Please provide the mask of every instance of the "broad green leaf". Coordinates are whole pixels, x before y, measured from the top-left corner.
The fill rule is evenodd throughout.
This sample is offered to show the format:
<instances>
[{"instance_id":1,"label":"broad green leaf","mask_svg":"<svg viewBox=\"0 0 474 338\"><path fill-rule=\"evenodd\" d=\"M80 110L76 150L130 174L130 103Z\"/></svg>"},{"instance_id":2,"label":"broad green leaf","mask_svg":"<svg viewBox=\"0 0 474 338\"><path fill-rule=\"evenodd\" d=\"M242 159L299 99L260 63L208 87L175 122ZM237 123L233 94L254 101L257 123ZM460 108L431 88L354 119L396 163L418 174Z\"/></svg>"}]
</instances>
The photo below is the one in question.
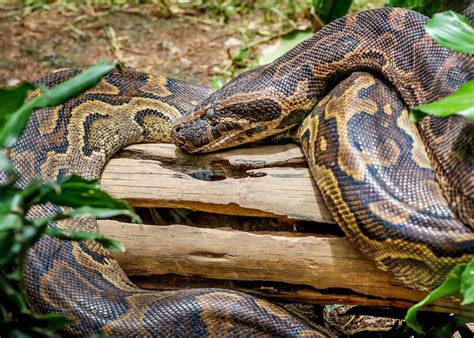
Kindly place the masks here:
<instances>
[{"instance_id":1,"label":"broad green leaf","mask_svg":"<svg viewBox=\"0 0 474 338\"><path fill-rule=\"evenodd\" d=\"M62 239L79 241L86 240L94 240L100 243L109 249L113 251L124 252L125 250L123 244L116 240L106 238L105 236L99 233L78 232L74 232L61 229L57 228L48 228L45 233L50 236Z\"/></svg>"},{"instance_id":2,"label":"broad green leaf","mask_svg":"<svg viewBox=\"0 0 474 338\"><path fill-rule=\"evenodd\" d=\"M0 232L0 268L1 268L13 260L16 255L20 252L21 248L21 244L17 242L15 237L15 233L11 231L6 232Z\"/></svg>"},{"instance_id":3,"label":"broad green leaf","mask_svg":"<svg viewBox=\"0 0 474 338\"><path fill-rule=\"evenodd\" d=\"M6 214L0 214L0 231L15 230L20 229L22 225L22 217L19 215L15 213L8 213Z\"/></svg>"},{"instance_id":4,"label":"broad green leaf","mask_svg":"<svg viewBox=\"0 0 474 338\"><path fill-rule=\"evenodd\" d=\"M42 94L25 103L13 113L5 123L0 130L0 148L8 148L12 147L20 136L27 124L31 113L34 109L39 108L57 105L77 95L82 91L94 85L106 74L116 66L106 61L99 63L67 81L51 89L44 89Z\"/></svg>"},{"instance_id":5,"label":"broad green leaf","mask_svg":"<svg viewBox=\"0 0 474 338\"><path fill-rule=\"evenodd\" d=\"M463 300L461 304L462 305L466 305L474 303L474 259L471 259L471 260L467 265L461 276L461 293L463 296Z\"/></svg>"},{"instance_id":6,"label":"broad green leaf","mask_svg":"<svg viewBox=\"0 0 474 338\"><path fill-rule=\"evenodd\" d=\"M0 169L4 171L5 173L10 175L14 174L14 169L6 154L1 150L0 151Z\"/></svg>"},{"instance_id":7,"label":"broad green leaf","mask_svg":"<svg viewBox=\"0 0 474 338\"><path fill-rule=\"evenodd\" d=\"M22 132L27 123L19 123L19 120L25 119L22 112L22 108L26 106L23 103L29 90L34 89L34 85L30 83L25 83L13 88L4 88L0 89L0 149L12 146L11 140L16 140ZM26 119L27 122L31 109L27 114Z\"/></svg>"},{"instance_id":8,"label":"broad green leaf","mask_svg":"<svg viewBox=\"0 0 474 338\"><path fill-rule=\"evenodd\" d=\"M50 89L44 90L44 93L38 99L38 104L42 107L58 105L79 94L83 91L95 85L99 80L113 69L115 68L115 64L105 61L101 61L93 66L61 84Z\"/></svg>"},{"instance_id":9,"label":"broad green leaf","mask_svg":"<svg viewBox=\"0 0 474 338\"><path fill-rule=\"evenodd\" d=\"M127 209L121 209L101 208L85 206L75 209L71 216L72 217L78 217L83 216L94 217L98 219L105 219L121 215L127 216L139 223L142 221L139 216L134 213L133 210ZM86 204L88 203L83 203Z\"/></svg>"},{"instance_id":10,"label":"broad green leaf","mask_svg":"<svg viewBox=\"0 0 474 338\"><path fill-rule=\"evenodd\" d=\"M107 214L112 214L112 209L119 210L116 214L125 214L130 217L135 222L141 222L140 218L134 213L132 208L124 201L115 199L105 192L100 189L97 181L88 181L78 176L69 176L60 180L55 188L47 187L42 192L39 198L35 200L35 204L40 204L50 202L62 206L66 206L75 208L86 207L90 207L90 209L81 209L85 212L92 212L94 210L102 215Z\"/></svg>"},{"instance_id":11,"label":"broad green leaf","mask_svg":"<svg viewBox=\"0 0 474 338\"><path fill-rule=\"evenodd\" d=\"M470 54L474 54L474 30L466 18L452 11L446 11L446 12L435 14L432 20L426 24L425 29L432 38L446 48L459 52Z\"/></svg>"},{"instance_id":12,"label":"broad green leaf","mask_svg":"<svg viewBox=\"0 0 474 338\"><path fill-rule=\"evenodd\" d=\"M296 30L281 37L281 39L274 45L267 48L263 50L261 57L259 58L259 62L261 65L270 63L290 50L303 41L313 36L312 30L306 30L302 31Z\"/></svg>"},{"instance_id":13,"label":"broad green leaf","mask_svg":"<svg viewBox=\"0 0 474 338\"><path fill-rule=\"evenodd\" d=\"M8 211L13 213L22 214L24 213L23 204L23 199L21 195L19 194L14 193L14 191L10 192L7 191L5 192L6 198L2 199L2 205L0 209L3 212Z\"/></svg>"},{"instance_id":14,"label":"broad green leaf","mask_svg":"<svg viewBox=\"0 0 474 338\"><path fill-rule=\"evenodd\" d=\"M65 326L74 322L74 320L65 316L58 314L52 313L48 313L50 314L32 314L34 319L36 320L36 325L46 326L48 329L56 331L63 329Z\"/></svg>"},{"instance_id":15,"label":"broad green leaf","mask_svg":"<svg viewBox=\"0 0 474 338\"><path fill-rule=\"evenodd\" d=\"M431 17L435 13L441 10L445 1L439 0L389 0L388 4L392 7L401 7L410 9L421 13L427 16Z\"/></svg>"},{"instance_id":16,"label":"broad green leaf","mask_svg":"<svg viewBox=\"0 0 474 338\"><path fill-rule=\"evenodd\" d=\"M138 217L132 210L126 209L116 209L100 208L85 206L77 208L69 213L56 213L54 216L46 218L40 218L29 220L36 228L41 227L45 225L49 225L55 222L65 219L76 217L93 217L97 219L105 219L121 215L129 216L132 219ZM139 218L136 220L141 221Z\"/></svg>"},{"instance_id":17,"label":"broad green leaf","mask_svg":"<svg viewBox=\"0 0 474 338\"><path fill-rule=\"evenodd\" d=\"M14 286L16 284L15 282L12 286L12 282L7 280L3 280L1 285L0 292L0 297L4 295L7 301L16 306L19 311L19 312L28 311L28 306L26 302L21 293L16 290Z\"/></svg>"},{"instance_id":18,"label":"broad green leaf","mask_svg":"<svg viewBox=\"0 0 474 338\"><path fill-rule=\"evenodd\" d=\"M466 267L466 264L459 264L453 269L444 281L439 287L434 290L420 302L412 306L407 312L405 319L407 325L417 332L421 334L424 332L420 324L416 318L417 313L420 308L440 298L449 296L454 295L460 291L461 283L461 276L463 272Z\"/></svg>"},{"instance_id":19,"label":"broad green leaf","mask_svg":"<svg viewBox=\"0 0 474 338\"><path fill-rule=\"evenodd\" d=\"M213 76L211 80L211 88L214 90L216 90L222 87L223 85L223 83L221 79L215 76Z\"/></svg>"},{"instance_id":20,"label":"broad green leaf","mask_svg":"<svg viewBox=\"0 0 474 338\"><path fill-rule=\"evenodd\" d=\"M461 86L459 89L449 96L424 105L414 107L411 112L411 117L413 121L417 121L427 114L442 117L449 116L455 114L463 116L471 120L474 120L474 81L469 81Z\"/></svg>"},{"instance_id":21,"label":"broad green leaf","mask_svg":"<svg viewBox=\"0 0 474 338\"><path fill-rule=\"evenodd\" d=\"M32 84L27 82L25 82L17 86L13 87L0 88L0 132L2 132L3 128L7 121L12 115L16 111L22 106L26 98L28 91L32 90L36 87Z\"/></svg>"},{"instance_id":22,"label":"broad green leaf","mask_svg":"<svg viewBox=\"0 0 474 338\"><path fill-rule=\"evenodd\" d=\"M320 19L325 23L328 23L347 14L352 3L352 0L313 0L313 6Z\"/></svg>"}]
</instances>

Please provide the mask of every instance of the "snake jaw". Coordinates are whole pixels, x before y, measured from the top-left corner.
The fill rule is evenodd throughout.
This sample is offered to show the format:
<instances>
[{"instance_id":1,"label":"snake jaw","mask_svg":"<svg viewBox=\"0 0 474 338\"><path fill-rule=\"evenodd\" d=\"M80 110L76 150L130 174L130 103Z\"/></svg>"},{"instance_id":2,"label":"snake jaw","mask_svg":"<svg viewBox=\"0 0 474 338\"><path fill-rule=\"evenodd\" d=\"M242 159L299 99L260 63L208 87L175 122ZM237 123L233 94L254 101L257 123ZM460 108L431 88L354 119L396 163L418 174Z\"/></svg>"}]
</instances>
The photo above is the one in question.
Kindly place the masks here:
<instances>
[{"instance_id":1,"label":"snake jaw","mask_svg":"<svg viewBox=\"0 0 474 338\"><path fill-rule=\"evenodd\" d=\"M178 147L187 151L191 153L198 151L201 147L207 145L211 140L208 131L211 126L207 121L201 117L182 123L184 122L180 119L173 124L171 132L171 137L173 141Z\"/></svg>"}]
</instances>

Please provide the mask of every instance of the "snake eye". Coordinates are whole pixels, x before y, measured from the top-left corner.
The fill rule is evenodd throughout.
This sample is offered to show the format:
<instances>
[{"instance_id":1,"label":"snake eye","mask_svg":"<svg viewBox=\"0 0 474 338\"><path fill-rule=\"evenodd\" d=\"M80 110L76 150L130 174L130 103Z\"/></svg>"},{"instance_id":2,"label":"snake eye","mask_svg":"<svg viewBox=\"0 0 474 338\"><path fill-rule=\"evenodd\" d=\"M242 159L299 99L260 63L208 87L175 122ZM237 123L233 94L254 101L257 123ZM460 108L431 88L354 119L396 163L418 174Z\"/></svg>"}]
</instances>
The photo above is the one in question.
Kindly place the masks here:
<instances>
[{"instance_id":1,"label":"snake eye","mask_svg":"<svg viewBox=\"0 0 474 338\"><path fill-rule=\"evenodd\" d=\"M208 109L206 114L207 118L212 119L214 115L214 110L211 108Z\"/></svg>"}]
</instances>

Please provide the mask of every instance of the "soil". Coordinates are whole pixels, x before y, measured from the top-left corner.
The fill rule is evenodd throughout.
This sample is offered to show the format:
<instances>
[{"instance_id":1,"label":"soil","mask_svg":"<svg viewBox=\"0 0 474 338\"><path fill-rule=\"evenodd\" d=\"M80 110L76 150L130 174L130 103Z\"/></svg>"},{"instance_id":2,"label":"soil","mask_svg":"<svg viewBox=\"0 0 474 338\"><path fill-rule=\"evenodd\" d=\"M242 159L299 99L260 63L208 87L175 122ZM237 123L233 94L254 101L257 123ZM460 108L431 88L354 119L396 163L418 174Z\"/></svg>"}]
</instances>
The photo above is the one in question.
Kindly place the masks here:
<instances>
[{"instance_id":1,"label":"soil","mask_svg":"<svg viewBox=\"0 0 474 338\"><path fill-rule=\"evenodd\" d=\"M0 72L0 86L13 85L22 80L33 81L57 69L88 66L102 59L120 61L127 67L144 72L169 76L202 84L209 85L212 77L220 71L230 59L228 49L224 47L226 41L238 41L240 34L236 25L219 23L218 18L207 17L204 24L197 16L184 15L165 17L153 14L153 8L145 6L119 10L93 10L89 8L81 8L71 12L61 8L34 11L26 15L19 15L17 7L0 7Z\"/></svg>"}]
</instances>

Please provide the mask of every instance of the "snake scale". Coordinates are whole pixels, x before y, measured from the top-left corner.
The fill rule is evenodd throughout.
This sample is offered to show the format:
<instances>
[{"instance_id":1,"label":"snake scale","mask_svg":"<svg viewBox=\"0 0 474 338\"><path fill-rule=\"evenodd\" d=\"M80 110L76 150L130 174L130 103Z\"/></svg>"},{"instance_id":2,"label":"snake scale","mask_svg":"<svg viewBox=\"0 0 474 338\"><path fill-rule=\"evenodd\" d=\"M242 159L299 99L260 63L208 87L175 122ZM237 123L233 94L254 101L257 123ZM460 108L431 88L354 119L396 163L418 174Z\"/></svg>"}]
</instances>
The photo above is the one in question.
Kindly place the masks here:
<instances>
[{"instance_id":1,"label":"snake scale","mask_svg":"<svg viewBox=\"0 0 474 338\"><path fill-rule=\"evenodd\" d=\"M283 132L301 124L296 137L301 143L314 178L333 217L349 238L363 251L376 261L380 267L408 285L423 290L430 290L436 287L456 264L468 261L474 257L474 178L472 146L473 123L463 117L439 118L426 116L419 125L422 142L402 108L405 103L409 108L447 96L464 83L474 78L474 58L447 50L431 39L424 29L427 18L417 12L401 9L384 8L346 16L326 26L309 39L272 63L241 74L196 106L193 112L176 121L172 133L173 140L185 150L192 152L208 152L262 139ZM422 147L423 141L436 169L437 178ZM400 97L389 99L387 86L393 87ZM455 153L465 149L464 157Z\"/></svg>"},{"instance_id":2,"label":"snake scale","mask_svg":"<svg viewBox=\"0 0 474 338\"><path fill-rule=\"evenodd\" d=\"M411 107L449 94L474 76L473 58L451 52L437 45L424 32L425 17L411 11L386 8L347 16L330 24L272 64L244 73L214 93L206 88L175 80L131 71L109 73L94 87L58 107L36 110L18 143L6 152L23 178L19 185L24 186L36 176L51 180L74 173L90 179L98 178L108 158L124 145L141 142L168 142L172 139L188 151L209 151L237 145L289 130L300 123L296 134L303 147L313 174L335 219L354 243L396 277L416 288L433 289L454 264L472 259L474 251L474 238L472 230L472 158L455 157L446 145L466 148L471 142L462 136L473 124L460 117L446 119L424 118L419 127L423 140L407 117L405 104ZM113 336L188 335L307 335L324 336L328 333L268 302L239 292L217 289L191 289L159 292L140 289L133 285L107 250L93 241L78 242L62 241L44 236L29 252L25 269L25 285L29 302L35 311L63 313L76 319L68 333L81 335L101 333ZM89 218L62 221L52 225L73 230L97 231L97 222ZM55 72L39 81L51 88L76 74L78 69ZM31 211L30 217L46 217L59 209L53 205L44 205ZM429 162L423 143L434 163L437 177Z\"/></svg>"}]
</instances>

